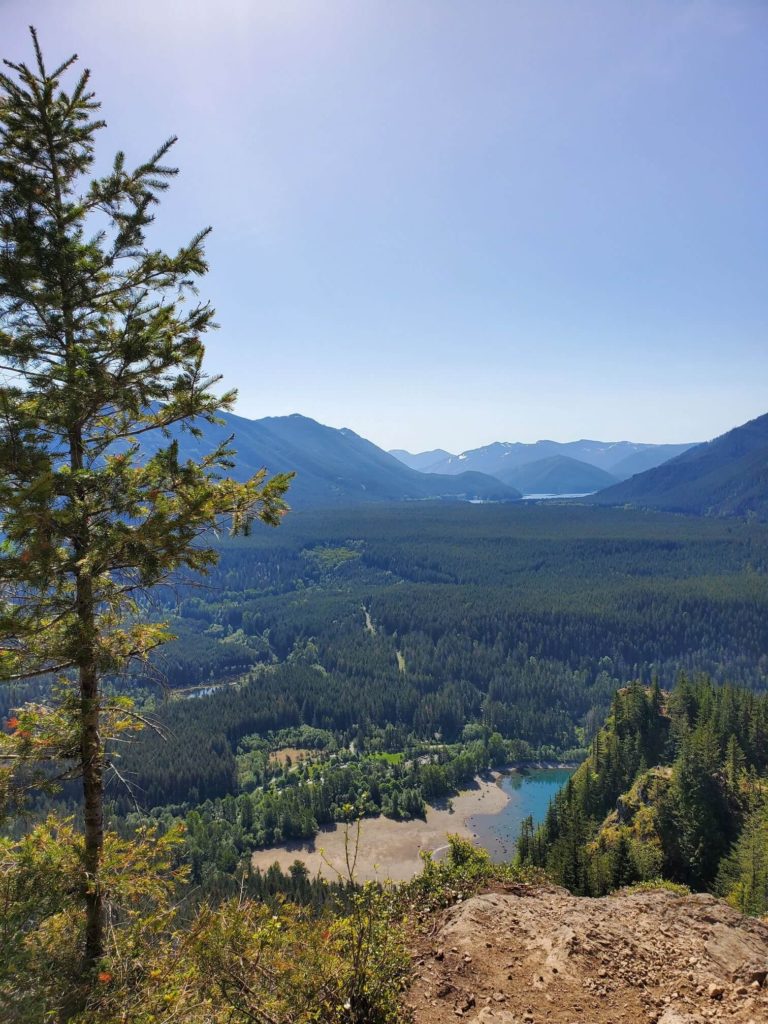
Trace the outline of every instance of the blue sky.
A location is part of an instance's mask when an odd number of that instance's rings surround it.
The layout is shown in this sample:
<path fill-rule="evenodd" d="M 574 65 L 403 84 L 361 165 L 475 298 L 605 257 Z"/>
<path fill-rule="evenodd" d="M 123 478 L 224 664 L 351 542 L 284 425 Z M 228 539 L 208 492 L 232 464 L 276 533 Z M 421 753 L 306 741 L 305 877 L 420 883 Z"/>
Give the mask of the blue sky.
<path fill-rule="evenodd" d="M 699 441 L 768 410 L 768 3 L 742 0 L 339 0 L 130 0 L 0 0 L 0 50 L 12 60 L 30 56 L 25 26 L 33 21 L 52 64 L 75 50 L 90 69 L 109 126 L 100 139 L 104 161 L 120 146 L 137 162 L 172 132 L 181 136 L 174 157 L 182 172 L 159 212 L 155 240 L 172 247 L 207 223 L 214 226 L 203 292 L 216 306 L 221 329 L 208 339 L 208 365 L 241 391 L 237 412 L 252 417 L 300 412 L 334 426 L 348 426 L 384 447 L 465 449 L 498 440 L 599 438 L 650 441 Z"/>

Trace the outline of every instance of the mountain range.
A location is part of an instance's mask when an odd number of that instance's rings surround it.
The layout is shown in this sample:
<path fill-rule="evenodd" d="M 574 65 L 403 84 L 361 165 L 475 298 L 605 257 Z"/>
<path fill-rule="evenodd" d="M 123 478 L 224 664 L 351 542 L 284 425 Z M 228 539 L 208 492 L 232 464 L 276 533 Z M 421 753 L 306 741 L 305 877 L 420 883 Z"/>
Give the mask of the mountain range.
<path fill-rule="evenodd" d="M 508 442 L 496 442 L 455 455 L 440 450 L 413 454 L 396 449 L 390 453 L 411 467 L 424 472 L 448 474 L 458 473 L 472 469 L 505 479 L 511 469 L 556 456 L 567 458 L 599 468 L 610 474 L 614 480 L 621 480 L 669 460 L 695 445 L 691 444 L 645 444 L 626 441 L 610 442 L 583 439 L 571 442 L 558 442 L 550 440 L 540 440 L 534 443 Z"/>
<path fill-rule="evenodd" d="M 442 449 L 436 449 L 414 454 L 402 449 L 395 449 L 388 452 L 401 462 L 413 469 L 425 472 L 429 472 L 431 467 L 439 462 L 443 462 L 447 459 L 453 458 L 450 453 Z"/>
<path fill-rule="evenodd" d="M 362 503 L 437 500 L 513 501 L 530 494 L 590 495 L 585 500 L 602 505 L 631 505 L 685 513 L 768 517 L 768 413 L 709 442 L 697 445 L 661 445 L 585 440 L 563 443 L 545 440 L 530 444 L 499 442 L 455 455 L 440 449 L 416 454 L 400 451 L 388 453 L 351 430 L 328 427 L 300 414 L 252 420 L 227 412 L 222 427 L 201 423 L 202 438 L 179 434 L 180 456 L 195 458 L 231 434 L 237 455 L 233 475 L 243 480 L 264 466 L 270 473 L 296 471 L 288 499 L 294 509 Z"/>
<path fill-rule="evenodd" d="M 496 442 L 455 455 L 439 449 L 414 454 L 399 449 L 389 452 L 410 467 L 426 473 L 457 474 L 470 470 L 491 475 L 526 494 L 544 493 L 557 494 L 586 494 L 608 487 L 633 475 L 659 465 L 691 448 L 691 444 L 645 444 L 626 441 L 610 442 L 583 439 L 571 442 L 543 440 L 528 444 L 517 442 Z"/>
<path fill-rule="evenodd" d="M 466 471 L 457 475 L 425 474 L 410 468 L 391 455 L 349 429 L 335 429 L 298 414 L 253 420 L 229 413 L 222 413 L 223 427 L 197 422 L 203 436 L 195 439 L 187 432 L 177 434 L 180 458 L 195 458 L 232 434 L 236 458 L 232 476 L 244 480 L 263 467 L 271 474 L 288 471 L 297 473 L 288 495 L 289 504 L 295 509 L 373 502 L 391 502 L 426 499 L 505 501 L 520 499 L 520 492 L 495 478 L 476 471 Z"/>

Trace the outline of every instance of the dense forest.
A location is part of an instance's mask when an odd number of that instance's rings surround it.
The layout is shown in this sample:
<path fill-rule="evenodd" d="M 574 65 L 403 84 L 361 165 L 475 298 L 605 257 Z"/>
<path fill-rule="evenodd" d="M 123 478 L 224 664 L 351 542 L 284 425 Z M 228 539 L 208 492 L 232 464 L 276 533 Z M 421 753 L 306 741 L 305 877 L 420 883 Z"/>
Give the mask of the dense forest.
<path fill-rule="evenodd" d="M 517 742 L 520 758 L 571 752 L 591 740 L 618 686 L 632 678 L 672 685 L 679 671 L 701 671 L 761 690 L 768 679 L 768 531 L 759 525 L 599 509 L 536 504 L 523 506 L 406 506 L 289 517 L 278 532 L 220 541 L 221 562 L 201 585 L 157 592 L 149 611 L 170 616 L 178 639 L 162 649 L 147 672 L 112 681 L 115 688 L 135 694 L 162 725 L 162 734 L 145 729 L 136 745 L 121 751 L 123 766 L 143 807 L 202 801 L 235 792 L 237 747 L 244 737 L 306 725 L 334 732 L 343 744 L 363 743 L 372 729 L 390 727 L 390 749 L 403 749 L 406 736 L 457 743 L 469 721 Z M 23 699 L 35 699 L 45 683 L 3 690 L 5 715 Z M 115 785 L 112 795 L 119 807 L 128 807 L 128 795 Z"/>
<path fill-rule="evenodd" d="M 226 891 L 233 876 L 241 877 L 251 849 L 314 835 L 321 826 L 356 814 L 421 817 L 428 802 L 449 795 L 480 769 L 506 762 L 558 757 L 578 760 L 591 748 L 617 690 L 631 680 L 672 688 L 680 671 L 735 682 L 756 693 L 766 690 L 768 642 L 768 529 L 758 524 L 552 504 L 439 506 L 417 505 L 289 516 L 279 531 L 217 541 L 222 560 L 201 585 L 179 584 L 154 593 L 146 612 L 169 617 L 178 638 L 160 651 L 147 668 L 110 681 L 115 692 L 132 695 L 147 725 L 132 743 L 113 746 L 108 789 L 112 819 L 122 831 L 142 821 L 187 825 L 185 847 L 195 882 L 209 891 Z M 610 784 L 611 800 L 590 810 L 601 819 L 634 779 L 635 761 L 624 759 L 625 775 Z M 5 716 L 24 699 L 39 699 L 47 685 L 39 681 L 5 691 Z M 49 794 L 38 794 L 33 805 L 40 814 L 51 806 Z M 76 789 L 67 783 L 56 800 L 75 803 Z M 300 751 L 292 764 L 275 755 L 290 748 Z M 642 764 L 651 768 L 659 752 L 648 751 Z"/>
<path fill-rule="evenodd" d="M 768 531 L 760 525 L 567 506 L 415 506 L 289 517 L 279 531 L 221 543 L 221 562 L 202 587 L 158 595 L 158 612 L 172 613 L 178 639 L 161 652 L 149 673 L 114 683 L 141 695 L 162 725 L 162 735 L 145 729 L 136 745 L 122 752 L 123 767 L 142 806 L 204 802 L 236 791 L 236 754 L 243 737 L 305 725 L 333 732 L 346 747 L 354 740 L 361 751 L 375 730 L 389 729 L 389 750 L 404 750 L 405 739 L 459 743 L 469 722 L 516 743 L 516 758 L 573 755 L 592 740 L 617 688 L 633 678 L 672 686 L 679 672 L 699 672 L 762 691 L 768 679 Z M 119 808 L 128 808 L 128 795 L 116 785 L 111 793 Z M 164 681 L 168 699 L 162 700 L 158 682 Z M 177 693 L 194 686 L 196 695 Z"/>
<path fill-rule="evenodd" d="M 766 913 L 768 902 L 768 699 L 745 689 L 682 677 L 672 693 L 665 692 L 656 684 L 646 689 L 636 682 L 616 693 L 606 725 L 593 739 L 588 757 L 554 800 L 543 825 L 536 830 L 530 820 L 525 823 L 518 847 L 519 862 L 545 868 L 553 877 L 579 894 L 599 895 L 633 882 L 664 878 L 700 890 L 713 889 L 747 913 Z"/>

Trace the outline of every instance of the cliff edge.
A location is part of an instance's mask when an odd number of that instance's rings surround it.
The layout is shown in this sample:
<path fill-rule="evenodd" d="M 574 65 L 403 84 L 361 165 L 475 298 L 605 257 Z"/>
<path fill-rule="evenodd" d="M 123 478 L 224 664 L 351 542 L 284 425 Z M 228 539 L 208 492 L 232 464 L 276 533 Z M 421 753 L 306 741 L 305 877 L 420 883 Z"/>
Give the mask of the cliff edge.
<path fill-rule="evenodd" d="M 416 1024 L 436 1024 L 461 1017 L 475 1024 L 701 1024 L 712 1020 L 756 1024 L 768 1021 L 768 923 L 745 917 L 723 902 L 705 894 L 679 895 L 663 890 L 618 893 L 602 898 L 574 897 L 562 888 L 510 884 L 501 891 L 474 896 L 439 914 L 429 935 L 421 935 L 414 954 L 414 978 L 406 999 Z"/>

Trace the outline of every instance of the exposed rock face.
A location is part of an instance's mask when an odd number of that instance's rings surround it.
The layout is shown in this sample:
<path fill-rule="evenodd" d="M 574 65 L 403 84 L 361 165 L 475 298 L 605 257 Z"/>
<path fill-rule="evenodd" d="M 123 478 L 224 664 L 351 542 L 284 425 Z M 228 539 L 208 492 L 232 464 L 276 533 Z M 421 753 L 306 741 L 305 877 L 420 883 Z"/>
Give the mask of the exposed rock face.
<path fill-rule="evenodd" d="M 406 999 L 417 1024 L 436 1024 L 461 1017 L 475 1024 L 700 1024 L 710 1021 L 768 1023 L 768 925 L 746 917 L 709 895 L 678 896 L 663 890 L 590 899 L 574 897 L 561 888 L 517 886 L 469 899 L 442 914 L 431 937 L 420 940 L 412 987 Z"/>

